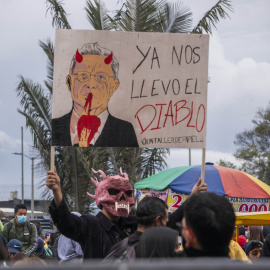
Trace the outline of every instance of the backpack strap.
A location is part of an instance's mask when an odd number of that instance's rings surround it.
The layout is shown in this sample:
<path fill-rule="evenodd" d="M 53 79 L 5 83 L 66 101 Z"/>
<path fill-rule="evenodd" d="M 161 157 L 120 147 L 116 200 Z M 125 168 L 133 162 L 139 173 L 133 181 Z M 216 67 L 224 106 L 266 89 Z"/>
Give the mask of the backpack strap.
<path fill-rule="evenodd" d="M 27 222 L 27 227 L 30 234 L 31 236 L 32 232 L 32 227 L 30 222 L 28 220 Z"/>
<path fill-rule="evenodd" d="M 7 226 L 8 238 L 9 240 L 9 234 L 13 224 L 10 222 L 8 222 Z"/>

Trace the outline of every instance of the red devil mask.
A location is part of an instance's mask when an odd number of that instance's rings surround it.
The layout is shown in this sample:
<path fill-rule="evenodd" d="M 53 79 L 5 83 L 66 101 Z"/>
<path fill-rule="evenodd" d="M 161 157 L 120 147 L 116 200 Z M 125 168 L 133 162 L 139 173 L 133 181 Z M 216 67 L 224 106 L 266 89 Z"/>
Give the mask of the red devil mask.
<path fill-rule="evenodd" d="M 133 190 L 128 178 L 127 174 L 122 172 L 122 170 L 120 167 L 120 172 L 122 176 L 118 175 L 112 176 L 106 176 L 104 172 L 100 170 L 96 172 L 92 169 L 93 173 L 101 173 L 103 180 L 100 182 L 91 178 L 92 181 L 96 187 L 95 195 L 90 194 L 87 192 L 88 195 L 95 200 L 98 207 L 103 206 L 107 212 L 114 216 L 128 217 L 129 214 L 134 203 Z"/>

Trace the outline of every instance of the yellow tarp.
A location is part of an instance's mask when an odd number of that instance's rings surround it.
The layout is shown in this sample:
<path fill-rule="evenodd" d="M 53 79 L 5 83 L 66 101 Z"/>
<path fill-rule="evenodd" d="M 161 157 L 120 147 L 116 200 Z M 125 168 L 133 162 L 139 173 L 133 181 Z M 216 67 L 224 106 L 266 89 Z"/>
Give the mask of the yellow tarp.
<path fill-rule="evenodd" d="M 235 212 L 236 218 L 235 226 L 255 226 L 266 225 L 270 226 L 270 211 L 265 211 L 263 212 L 251 212 L 247 213 L 239 212 Z"/>
<path fill-rule="evenodd" d="M 250 212 L 246 213 L 240 212 L 235 212 L 236 218 L 235 225 L 237 226 L 236 229 L 236 240 L 238 243 L 239 230 L 239 226 L 262 226 L 260 225 L 270 226 L 270 211 L 265 211 L 263 212 Z"/>

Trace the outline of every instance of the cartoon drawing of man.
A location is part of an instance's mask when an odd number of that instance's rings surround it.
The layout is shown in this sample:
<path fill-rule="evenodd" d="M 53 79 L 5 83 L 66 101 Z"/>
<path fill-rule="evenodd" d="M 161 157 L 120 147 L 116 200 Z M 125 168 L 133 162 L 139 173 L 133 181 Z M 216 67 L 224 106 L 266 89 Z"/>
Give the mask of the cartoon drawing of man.
<path fill-rule="evenodd" d="M 111 97 L 119 86 L 118 74 L 119 64 L 112 52 L 98 45 L 98 43 L 89 43 L 84 45 L 81 49 L 77 51 L 72 60 L 69 74 L 66 78 L 66 83 L 71 94 L 73 102 L 72 110 L 67 114 L 59 118 L 52 119 L 52 145 L 70 146 L 75 145 L 82 147 L 88 147 L 89 145 L 113 147 L 139 147 L 134 129 L 131 123 L 114 117 L 108 112 L 108 103 Z"/>

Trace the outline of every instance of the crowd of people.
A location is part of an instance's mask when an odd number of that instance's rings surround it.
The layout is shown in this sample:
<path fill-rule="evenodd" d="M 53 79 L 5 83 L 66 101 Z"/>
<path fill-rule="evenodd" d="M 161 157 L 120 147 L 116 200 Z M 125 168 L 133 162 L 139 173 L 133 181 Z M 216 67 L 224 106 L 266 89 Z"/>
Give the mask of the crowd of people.
<path fill-rule="evenodd" d="M 95 216 L 90 214 L 82 215 L 78 213 L 69 211 L 61 192 L 60 181 L 56 171 L 49 171 L 46 184 L 53 192 L 54 197 L 48 210 L 58 230 L 57 232 L 44 232 L 38 222 L 27 220 L 27 207 L 23 204 L 16 205 L 14 212 L 14 218 L 3 225 L 0 220 L 0 258 L 2 267 L 33 265 L 47 265 L 52 263 L 63 264 L 80 264 L 91 259 L 100 259 L 104 263 L 116 263 L 141 259 L 154 260 L 158 258 L 221 257 L 246 263 L 253 263 L 262 257 L 270 257 L 270 227 L 266 226 L 262 227 L 258 226 L 240 227 L 239 232 L 238 243 L 235 237 L 235 216 L 233 208 L 226 198 L 207 191 L 207 184 L 201 182 L 200 178 L 194 187 L 188 199 L 173 213 L 168 213 L 168 206 L 162 199 L 155 197 L 144 197 L 138 204 L 135 211 L 134 206 L 133 190 L 126 174 L 122 173 L 116 176 L 106 176 L 102 171 L 94 172 L 102 174 L 103 181 L 92 180 L 96 187 L 95 195 L 89 195 L 95 199 L 98 207 L 102 210 Z"/>

